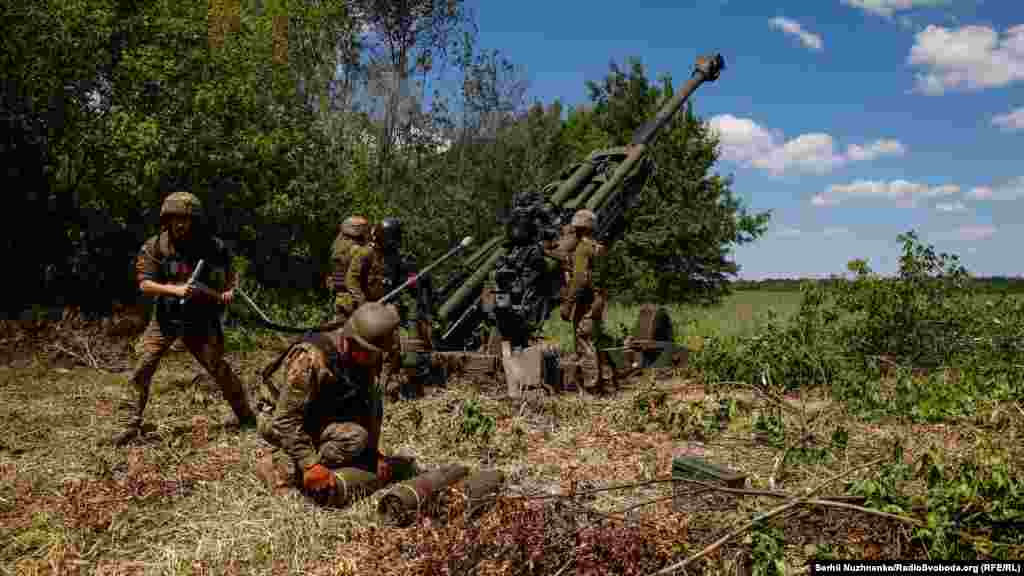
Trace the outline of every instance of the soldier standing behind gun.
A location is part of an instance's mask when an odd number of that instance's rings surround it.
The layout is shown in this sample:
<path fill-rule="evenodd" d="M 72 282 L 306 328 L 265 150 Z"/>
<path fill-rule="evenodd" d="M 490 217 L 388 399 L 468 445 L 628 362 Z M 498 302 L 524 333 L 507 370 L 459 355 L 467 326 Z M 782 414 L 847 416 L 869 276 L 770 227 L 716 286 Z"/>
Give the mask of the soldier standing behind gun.
<path fill-rule="evenodd" d="M 606 248 L 592 237 L 596 217 L 591 210 L 579 210 L 573 215 L 572 223 L 578 240 L 574 251 L 571 284 L 569 295 L 570 301 L 566 303 L 572 310 L 571 316 L 573 325 L 575 348 L 583 366 L 584 388 L 594 388 L 600 383 L 602 366 L 593 341 L 598 335 L 605 305 L 604 298 L 598 298 L 594 283 L 594 259 L 606 256 Z"/>
<path fill-rule="evenodd" d="M 334 265 L 332 277 L 332 288 L 335 293 L 334 303 L 335 311 L 335 322 L 344 322 L 359 305 L 353 303 L 352 292 L 346 280 L 347 274 L 355 249 L 367 245 L 368 222 L 365 217 L 354 215 L 346 219 L 342 224 L 341 229 L 332 246 L 332 260 Z"/>
<path fill-rule="evenodd" d="M 374 227 L 369 245 L 354 255 L 346 282 L 352 286 L 356 301 L 377 301 L 416 274 L 415 262 L 401 254 L 402 231 L 400 219 L 395 218 L 385 218 L 380 225 Z M 416 331 L 426 351 L 431 349 L 431 313 L 430 298 L 431 288 L 428 276 L 417 279 L 412 286 L 416 289 Z M 403 384 L 400 393 L 406 398 L 421 396 L 423 392 L 422 388 L 430 373 L 429 356 L 421 354 L 418 359 L 416 373 L 412 380 Z M 385 382 L 393 375 L 401 373 L 401 357 L 400 342 L 396 331 L 395 349 L 385 355 L 385 372 L 382 378 Z M 404 324 L 409 320 L 407 308 L 399 303 L 398 309 Z"/>
<path fill-rule="evenodd" d="M 207 372 L 214 378 L 231 407 L 240 426 L 255 424 L 255 416 L 251 408 L 245 387 L 224 359 L 224 337 L 220 318 L 225 306 L 231 302 L 237 277 L 232 268 L 232 254 L 220 239 L 211 235 L 201 222 L 202 212 L 198 198 L 189 192 L 174 192 L 166 198 L 161 209 L 161 232 L 147 241 L 137 257 L 136 272 L 141 292 L 156 297 L 156 311 L 143 336 L 143 356 L 131 376 L 132 392 L 120 405 L 120 419 L 123 429 L 112 438 L 112 444 L 122 445 L 137 437 L 141 433 L 144 410 L 148 401 L 152 378 L 162 357 L 178 337 Z M 205 284 L 205 289 L 189 285 L 188 281 L 199 260 L 204 260 L 206 268 L 196 280 Z"/>

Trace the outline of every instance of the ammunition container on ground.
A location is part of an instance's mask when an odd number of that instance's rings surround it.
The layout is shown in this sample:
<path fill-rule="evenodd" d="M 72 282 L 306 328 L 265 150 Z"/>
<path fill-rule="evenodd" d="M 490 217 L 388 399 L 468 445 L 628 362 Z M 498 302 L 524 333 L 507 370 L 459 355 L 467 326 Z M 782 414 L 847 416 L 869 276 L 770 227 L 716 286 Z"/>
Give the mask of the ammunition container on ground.
<path fill-rule="evenodd" d="M 379 499 L 378 513 L 387 522 L 401 526 L 407 525 L 416 519 L 419 514 L 427 510 L 427 506 L 435 502 L 438 495 L 441 491 L 467 476 L 469 468 L 459 465 L 450 465 L 420 475 L 410 480 L 401 483 L 393 487 Z"/>
<path fill-rule="evenodd" d="M 357 500 L 367 497 L 380 488 L 380 482 L 376 474 L 371 473 L 359 468 L 347 467 L 333 470 L 332 473 L 335 477 L 337 488 L 327 502 L 327 506 L 340 508 L 347 506 Z"/>
<path fill-rule="evenodd" d="M 465 503 L 464 513 L 468 516 L 481 512 L 495 500 L 490 496 L 495 496 L 500 490 L 505 481 L 505 474 L 500 470 L 485 470 L 479 471 L 459 482 L 451 489 L 450 494 L 462 499 Z"/>

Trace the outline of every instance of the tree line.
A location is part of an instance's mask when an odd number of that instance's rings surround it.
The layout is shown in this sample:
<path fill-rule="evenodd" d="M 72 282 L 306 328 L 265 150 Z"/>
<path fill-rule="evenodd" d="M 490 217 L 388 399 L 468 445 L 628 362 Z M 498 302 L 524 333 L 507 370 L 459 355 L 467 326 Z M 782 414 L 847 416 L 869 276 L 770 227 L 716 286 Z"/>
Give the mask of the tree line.
<path fill-rule="evenodd" d="M 758 280 L 734 280 L 731 284 L 731 289 L 739 291 L 752 291 L 757 290 L 775 292 L 799 292 L 802 286 L 811 284 L 823 287 L 835 286 L 849 279 L 836 276 L 835 278 L 813 279 L 789 278 L 769 278 Z M 1024 293 L 1024 278 L 1020 277 L 992 276 L 973 276 L 966 280 L 967 288 L 977 293 Z"/>
<path fill-rule="evenodd" d="M 131 263 L 142 241 L 157 232 L 160 203 L 165 195 L 180 188 L 198 194 L 216 231 L 244 261 L 247 276 L 277 292 L 322 291 L 330 244 L 343 218 L 356 211 L 374 220 L 393 215 L 404 220 L 407 249 L 424 263 L 467 235 L 487 239 L 516 191 L 541 187 L 596 148 L 622 145 L 673 90 L 672 77 L 650 78 L 640 60 L 613 54 L 606 78 L 588 83 L 589 103 L 573 108 L 530 100 L 526 72 L 499 49 L 481 47 L 474 15 L 461 0 L 342 0 L 287 3 L 280 0 L 211 0 L 208 4 L 150 0 L 2 0 L 4 23 L 0 117 L 7 192 L 0 241 L 8 255 L 9 313 L 33 304 L 77 304 L 97 309 L 138 298 Z M 764 231 L 770 214 L 748 212 L 731 190 L 731 180 L 714 172 L 719 144 L 690 104 L 653 148 L 656 171 L 640 205 L 629 214 L 633 231 L 611 250 L 607 280 L 617 299 L 715 302 L 739 269 L 728 257 L 734 245 L 755 241 Z"/>

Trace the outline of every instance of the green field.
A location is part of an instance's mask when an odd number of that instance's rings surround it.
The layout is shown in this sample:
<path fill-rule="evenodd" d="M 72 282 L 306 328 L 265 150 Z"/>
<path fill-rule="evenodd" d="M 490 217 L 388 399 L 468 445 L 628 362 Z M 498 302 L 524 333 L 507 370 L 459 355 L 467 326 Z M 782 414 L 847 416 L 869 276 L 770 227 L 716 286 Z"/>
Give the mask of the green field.
<path fill-rule="evenodd" d="M 675 341 L 685 343 L 691 337 L 731 336 L 748 334 L 773 311 L 779 319 L 785 320 L 798 310 L 801 297 L 799 291 L 777 291 L 752 290 L 738 291 L 727 297 L 718 305 L 707 307 L 680 305 L 667 305 L 663 306 L 669 313 L 673 322 Z M 637 321 L 639 306 L 619 304 L 612 302 L 608 307 L 604 325 L 605 331 L 613 336 L 621 333 L 624 326 L 632 333 Z M 571 325 L 560 318 L 556 312 L 545 326 L 544 338 L 560 342 L 565 350 L 571 348 L 572 337 Z"/>

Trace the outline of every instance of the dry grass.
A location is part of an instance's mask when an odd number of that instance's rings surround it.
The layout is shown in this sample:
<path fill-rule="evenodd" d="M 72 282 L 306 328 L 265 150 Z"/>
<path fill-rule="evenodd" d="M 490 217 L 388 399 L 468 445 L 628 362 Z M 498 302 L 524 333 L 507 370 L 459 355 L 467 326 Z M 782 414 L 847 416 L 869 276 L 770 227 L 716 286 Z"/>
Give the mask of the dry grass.
<path fill-rule="evenodd" d="M 753 425 L 758 415 L 779 412 L 773 403 L 743 390 L 719 390 L 723 397 L 740 399 L 727 428 L 700 440 L 682 415 L 717 407 L 717 397 L 677 377 L 598 398 L 569 395 L 511 401 L 465 383 L 455 383 L 420 400 L 387 406 L 382 451 L 410 453 L 424 469 L 451 463 L 504 470 L 508 481 L 503 501 L 477 520 L 429 521 L 407 529 L 383 526 L 374 514 L 377 494 L 344 510 L 322 510 L 295 494 L 275 498 L 255 477 L 255 463 L 267 448 L 253 431 L 235 432 L 220 427 L 229 410 L 207 379 L 192 383 L 201 369 L 187 354 L 168 355 L 155 378 L 155 390 L 145 417 L 155 428 L 143 444 L 117 450 L 101 443 L 115 431 L 114 409 L 126 377 L 66 362 L 39 346 L 34 356 L 0 370 L 0 574 L 432 574 L 436 573 L 515 574 L 582 574 L 589 566 L 600 573 L 645 574 L 702 549 L 733 523 L 781 502 L 769 497 L 689 495 L 672 502 L 672 485 L 657 480 L 669 477 L 674 455 L 699 452 L 712 461 L 748 473 L 750 489 L 800 491 L 825 477 L 887 454 L 895 437 L 904 439 L 909 460 L 935 448 L 953 461 L 965 454 L 992 454 L 1020 462 L 1023 411 L 992 405 L 972 423 L 933 427 L 857 421 L 840 406 L 821 401 L 816 419 L 784 411 L 787 441 L 823 447 L 838 424 L 849 432 L 849 448 L 827 459 L 777 466 L 782 451 L 759 441 Z M 846 511 L 800 509 L 775 523 L 785 532 L 787 564 L 802 568 L 817 544 L 828 544 L 844 558 L 922 557 L 922 550 L 909 545 L 908 530 L 900 524 Z M 709 557 L 705 569 L 724 570 L 734 563 L 749 563 L 750 543 L 739 539 Z M 249 382 L 275 351 L 230 354 L 229 361 Z M 629 489 L 593 491 L 619 483 L 646 483 Z M 107 348 L 126 354 L 127 347 L 116 343 Z M 641 407 L 654 396 L 654 410 Z M 850 478 L 871 476 L 870 468 Z M 842 492 L 841 484 L 825 494 Z"/>

